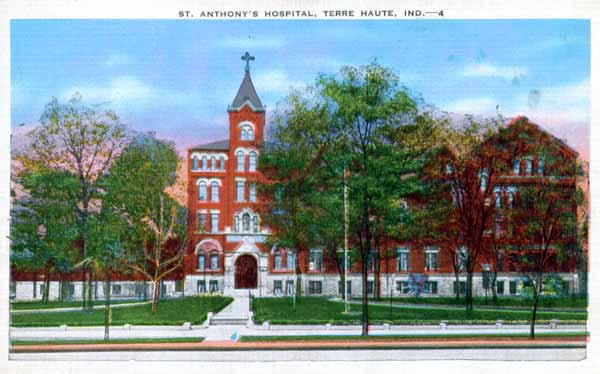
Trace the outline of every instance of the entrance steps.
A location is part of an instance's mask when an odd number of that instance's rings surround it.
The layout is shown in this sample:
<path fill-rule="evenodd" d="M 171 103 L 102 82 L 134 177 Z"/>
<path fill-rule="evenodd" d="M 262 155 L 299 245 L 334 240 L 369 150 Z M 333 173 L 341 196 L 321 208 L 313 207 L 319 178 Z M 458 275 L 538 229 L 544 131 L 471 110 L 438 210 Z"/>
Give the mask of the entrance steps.
<path fill-rule="evenodd" d="M 240 296 L 234 294 L 234 301 L 220 312 L 213 316 L 210 320 L 210 325 L 246 325 L 249 321 L 250 313 L 249 308 L 250 300 L 246 290 L 245 292 L 245 298 L 240 291 Z"/>

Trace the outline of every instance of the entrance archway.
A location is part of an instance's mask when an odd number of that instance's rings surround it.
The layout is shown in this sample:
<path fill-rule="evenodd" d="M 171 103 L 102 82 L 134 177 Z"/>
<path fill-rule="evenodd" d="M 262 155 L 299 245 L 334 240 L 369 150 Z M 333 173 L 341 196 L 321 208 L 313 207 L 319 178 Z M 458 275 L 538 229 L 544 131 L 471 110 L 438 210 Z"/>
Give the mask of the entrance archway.
<path fill-rule="evenodd" d="M 251 255 L 242 255 L 236 260 L 235 265 L 235 289 L 246 289 L 257 288 L 257 262 L 255 258 Z"/>

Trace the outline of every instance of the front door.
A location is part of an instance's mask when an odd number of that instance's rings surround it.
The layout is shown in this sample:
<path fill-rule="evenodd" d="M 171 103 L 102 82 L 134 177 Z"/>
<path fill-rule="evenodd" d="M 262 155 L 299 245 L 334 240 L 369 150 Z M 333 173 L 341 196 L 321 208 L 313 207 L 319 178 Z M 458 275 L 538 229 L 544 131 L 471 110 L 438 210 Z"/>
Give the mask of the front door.
<path fill-rule="evenodd" d="M 251 255 L 242 255 L 236 260 L 235 269 L 235 288 L 249 289 L 250 288 L 257 288 L 257 262 L 255 258 Z"/>

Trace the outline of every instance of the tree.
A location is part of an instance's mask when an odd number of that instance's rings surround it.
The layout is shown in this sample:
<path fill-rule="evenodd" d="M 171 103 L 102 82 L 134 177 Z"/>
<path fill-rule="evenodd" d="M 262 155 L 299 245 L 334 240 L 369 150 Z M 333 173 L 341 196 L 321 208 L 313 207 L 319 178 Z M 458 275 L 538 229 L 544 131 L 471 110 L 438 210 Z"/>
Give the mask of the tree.
<path fill-rule="evenodd" d="M 26 172 L 47 169 L 68 171 L 75 176 L 78 184 L 77 198 L 72 207 L 77 215 L 81 239 L 82 258 L 88 258 L 88 222 L 90 215 L 98 211 L 98 182 L 107 171 L 127 140 L 125 129 L 118 117 L 113 111 L 85 105 L 80 95 L 76 94 L 67 103 L 61 103 L 55 97 L 47 104 L 41 118 L 41 125 L 31 132 L 32 145 L 17 157 Z M 85 275 L 83 302 L 83 308 L 91 308 L 91 279 L 90 268 L 83 268 Z"/>
<path fill-rule="evenodd" d="M 124 254 L 122 260 L 122 265 L 140 274 L 154 285 L 152 312 L 157 312 L 160 293 L 160 285 L 162 280 L 180 268 L 187 243 L 187 216 L 185 208 L 180 206 L 166 191 L 176 183 L 176 175 L 179 159 L 173 143 L 160 140 L 148 135 L 140 135 L 132 140 L 114 163 L 103 183 L 105 191 L 104 201 L 109 208 L 129 225 L 130 231 L 124 234 Z"/>
<path fill-rule="evenodd" d="M 494 119 L 480 123 L 469 117 L 463 127 L 448 127 L 445 139 L 439 148 L 436 156 L 431 159 L 426 171 L 426 176 L 432 192 L 428 196 L 428 207 L 437 213 L 445 211 L 445 214 L 428 215 L 433 221 L 431 225 L 435 229 L 434 236 L 447 237 L 455 252 L 463 248 L 465 254 L 463 259 L 464 270 L 467 274 L 465 306 L 467 311 L 473 310 L 473 275 L 482 257 L 486 251 L 486 235 L 492 223 L 496 210 L 496 205 L 492 203 L 491 196 L 496 187 L 497 178 L 507 170 L 510 158 L 510 151 L 489 140 L 497 133 L 503 118 Z"/>
<path fill-rule="evenodd" d="M 44 303 L 48 302 L 51 275 L 58 273 L 62 274 L 71 269 L 77 255 L 73 249 L 79 234 L 76 224 L 76 217 L 72 209 L 72 205 L 77 198 L 77 179 L 70 173 L 65 171 L 45 170 L 41 170 L 34 172 L 24 173 L 19 180 L 25 190 L 26 195 L 17 200 L 11 212 L 12 219 L 11 230 L 11 263 L 15 266 L 34 273 L 34 296 L 38 271 L 43 272 L 44 284 L 42 299 Z"/>
<path fill-rule="evenodd" d="M 389 192 L 379 178 L 383 175 L 393 179 L 392 188 L 398 189 L 391 194 L 399 207 L 399 199 L 410 189 L 406 188 L 414 170 L 406 167 L 394 169 L 397 165 L 404 165 L 393 148 L 403 143 L 389 144 L 402 138 L 398 134 L 413 134 L 418 112 L 418 103 L 398 82 L 398 78 L 389 70 L 374 63 L 359 68 L 345 67 L 336 75 L 321 75 L 313 89 L 290 96 L 284 114 L 276 117 L 275 128 L 263 157 L 266 175 L 271 182 L 270 189 L 281 194 L 281 199 L 273 199 L 267 210 L 266 219 L 274 228 L 279 241 L 287 236 L 293 244 L 309 246 L 331 244 L 331 248 L 339 248 L 343 235 L 342 187 L 344 164 L 349 168 L 349 226 L 351 245 L 355 250 L 361 266 L 363 298 L 362 317 L 362 334 L 367 335 L 369 326 L 367 280 L 370 259 L 378 259 L 374 253 L 379 250 L 384 231 L 384 210 L 391 213 Z M 328 213 L 320 215 L 319 208 Z M 383 173 L 380 168 L 392 169 Z"/>

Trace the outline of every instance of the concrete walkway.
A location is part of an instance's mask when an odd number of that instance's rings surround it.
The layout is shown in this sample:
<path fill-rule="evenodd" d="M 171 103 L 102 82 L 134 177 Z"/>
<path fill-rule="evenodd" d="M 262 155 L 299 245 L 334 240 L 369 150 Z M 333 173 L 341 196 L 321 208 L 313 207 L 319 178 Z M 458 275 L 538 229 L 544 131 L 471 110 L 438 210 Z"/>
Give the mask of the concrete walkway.
<path fill-rule="evenodd" d="M 65 308 L 57 308 L 35 309 L 11 309 L 10 314 L 26 314 L 49 313 L 53 313 L 75 311 L 80 311 L 83 309 L 80 307 L 69 307 Z M 153 301 L 145 301 L 143 302 L 120 303 L 110 304 L 110 308 L 123 308 L 137 306 L 142 305 L 149 304 Z M 105 309 L 105 305 L 96 305 L 91 307 L 94 310 L 101 310 Z"/>

